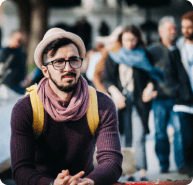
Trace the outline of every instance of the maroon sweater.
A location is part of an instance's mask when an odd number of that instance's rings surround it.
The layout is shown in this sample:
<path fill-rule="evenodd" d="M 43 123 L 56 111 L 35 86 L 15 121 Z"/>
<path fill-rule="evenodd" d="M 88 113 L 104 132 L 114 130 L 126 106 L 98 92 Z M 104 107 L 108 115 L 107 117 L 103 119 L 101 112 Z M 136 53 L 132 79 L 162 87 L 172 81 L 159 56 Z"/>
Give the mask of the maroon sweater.
<path fill-rule="evenodd" d="M 118 125 L 117 114 L 114 103 L 112 101 L 109 97 L 97 91 L 99 115 L 100 122 L 94 138 L 89 128 L 86 116 L 86 114 L 79 121 L 55 122 L 45 110 L 45 116 L 44 127 L 41 135 L 36 141 L 34 138 L 32 126 L 33 120 L 32 109 L 29 95 L 19 100 L 13 108 L 11 120 L 11 158 L 13 178 L 17 185 L 49 185 L 50 182 L 56 178 L 58 174 L 64 169 L 68 169 L 71 176 L 81 171 L 85 171 L 85 177 L 92 179 L 95 183 L 95 185 L 110 185 L 116 182 L 122 174 L 122 157 L 118 129 Z M 94 170 L 93 163 L 93 156 L 95 144 L 96 140 L 98 165 Z"/>

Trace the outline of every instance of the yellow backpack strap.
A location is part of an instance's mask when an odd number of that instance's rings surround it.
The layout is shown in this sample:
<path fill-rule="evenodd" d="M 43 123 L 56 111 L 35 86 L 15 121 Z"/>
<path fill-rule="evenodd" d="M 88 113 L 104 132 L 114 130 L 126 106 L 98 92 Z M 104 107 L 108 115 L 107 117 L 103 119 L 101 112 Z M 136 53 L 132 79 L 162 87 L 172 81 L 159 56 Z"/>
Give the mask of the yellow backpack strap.
<path fill-rule="evenodd" d="M 96 91 L 93 87 L 89 86 L 89 104 L 88 109 L 86 115 L 87 115 L 87 119 L 90 130 L 93 136 L 94 136 L 96 131 L 98 127 L 99 121 L 98 106 L 97 95 Z"/>
<path fill-rule="evenodd" d="M 41 134 L 43 129 L 44 121 L 44 108 L 42 103 L 40 99 L 37 94 L 37 85 L 35 85 L 37 84 L 33 85 L 26 89 L 26 94 L 30 94 L 30 98 L 32 106 L 33 114 L 33 125 L 32 125 L 34 133 L 35 139 L 37 139 Z"/>
<path fill-rule="evenodd" d="M 33 126 L 34 134 L 36 139 L 39 137 L 42 132 L 44 123 L 44 108 L 42 103 L 37 94 L 37 85 L 33 85 L 26 89 L 27 90 L 26 94 L 30 94 L 30 98 L 32 106 L 33 112 Z M 98 105 L 96 90 L 93 87 L 89 86 L 89 104 L 88 109 L 86 115 L 87 115 L 87 119 L 90 130 L 94 137 L 96 131 L 98 127 L 99 122 Z"/>

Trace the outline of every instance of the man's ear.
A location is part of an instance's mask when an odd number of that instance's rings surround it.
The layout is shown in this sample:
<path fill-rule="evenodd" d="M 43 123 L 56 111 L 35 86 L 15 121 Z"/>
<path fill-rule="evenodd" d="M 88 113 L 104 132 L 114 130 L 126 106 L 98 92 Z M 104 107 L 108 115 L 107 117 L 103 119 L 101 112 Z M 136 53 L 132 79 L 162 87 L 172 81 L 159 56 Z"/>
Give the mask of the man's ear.
<path fill-rule="evenodd" d="M 42 66 L 41 68 L 42 72 L 46 78 L 49 78 L 48 68 L 46 66 Z"/>

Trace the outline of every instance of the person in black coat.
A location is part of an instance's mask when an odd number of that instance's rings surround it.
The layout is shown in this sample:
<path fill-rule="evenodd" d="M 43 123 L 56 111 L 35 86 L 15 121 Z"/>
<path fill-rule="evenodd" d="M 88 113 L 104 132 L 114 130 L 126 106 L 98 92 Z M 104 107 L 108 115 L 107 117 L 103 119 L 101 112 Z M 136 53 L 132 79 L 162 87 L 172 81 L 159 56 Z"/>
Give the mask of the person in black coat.
<path fill-rule="evenodd" d="M 156 91 L 157 93 L 156 97 L 152 101 L 152 109 L 154 114 L 155 136 L 155 151 L 159 161 L 160 167 L 160 173 L 169 173 L 170 159 L 169 160 L 170 153 L 170 145 L 169 138 L 167 132 L 167 128 L 169 124 L 173 127 L 174 131 L 174 157 L 176 165 L 178 172 L 183 174 L 188 172 L 185 163 L 184 154 L 183 150 L 183 146 L 181 124 L 178 113 L 172 110 L 175 103 L 175 97 L 173 93 L 169 89 L 166 85 L 165 78 L 163 82 L 155 81 L 154 80 L 153 87 L 148 89 L 148 87 L 144 90 L 143 97 L 143 101 L 147 102 L 149 98 L 151 101 L 152 97 L 151 92 Z M 150 55 L 153 62 L 152 64 L 160 69 L 164 72 L 167 64 L 170 59 L 169 54 L 171 50 L 175 47 L 175 43 L 177 35 L 175 20 L 172 16 L 165 16 L 160 19 L 158 28 L 160 40 L 154 43 L 147 47 L 147 50 Z"/>
<path fill-rule="evenodd" d="M 176 98 L 175 104 L 173 108 L 175 112 L 178 112 L 181 124 L 182 139 L 183 139 L 184 154 L 186 165 L 188 169 L 187 172 L 189 176 L 193 176 L 193 136 L 193 124 L 192 126 L 193 118 L 193 92 L 192 92 L 190 80 L 187 72 L 181 60 L 180 54 L 179 50 L 176 48 L 170 52 L 170 58 L 172 59 L 167 61 L 165 68 L 165 76 L 166 84 L 170 90 L 171 92 Z"/>
<path fill-rule="evenodd" d="M 11 33 L 9 37 L 8 46 L 6 47 L 2 47 L 0 50 L 0 63 L 3 63 L 4 65 L 3 69 L 4 67 L 3 75 L 0 77 L 1 83 L 5 85 L 16 92 L 16 93 L 23 94 L 25 93 L 25 89 L 24 89 L 20 86 L 20 82 L 23 80 L 24 80 L 26 73 L 26 57 L 27 57 L 26 53 L 22 48 L 22 43 L 24 39 L 24 33 L 23 35 L 20 31 L 16 30 Z"/>
<path fill-rule="evenodd" d="M 170 60 L 167 61 L 165 67 L 165 78 L 167 87 L 169 88 L 172 94 L 176 99 L 175 104 L 173 108 L 175 112 L 179 114 L 181 125 L 181 131 L 183 140 L 184 152 L 185 161 L 188 168 L 187 173 L 191 178 L 193 175 L 193 123 L 192 125 L 193 119 L 193 10 L 184 14 L 181 19 L 182 31 L 183 36 L 177 42 L 177 47 L 173 48 L 170 53 Z"/>

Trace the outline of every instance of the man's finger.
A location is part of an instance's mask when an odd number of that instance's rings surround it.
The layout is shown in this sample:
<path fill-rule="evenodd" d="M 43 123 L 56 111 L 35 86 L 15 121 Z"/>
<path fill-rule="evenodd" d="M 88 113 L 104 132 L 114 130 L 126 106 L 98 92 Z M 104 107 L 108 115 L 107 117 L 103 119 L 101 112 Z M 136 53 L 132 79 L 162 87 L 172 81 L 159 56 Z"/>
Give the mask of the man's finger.
<path fill-rule="evenodd" d="M 77 184 L 79 185 L 91 185 L 91 182 L 90 181 L 87 181 L 83 182 Z"/>
<path fill-rule="evenodd" d="M 78 185 L 78 182 L 77 181 L 73 181 L 70 185 Z"/>
<path fill-rule="evenodd" d="M 77 184 L 80 185 L 94 185 L 94 182 L 89 180 L 85 181 Z"/>
<path fill-rule="evenodd" d="M 70 183 L 78 179 L 79 178 L 81 178 L 85 173 L 86 172 L 82 171 L 72 177 L 69 182 Z"/>
<path fill-rule="evenodd" d="M 66 182 L 64 183 L 70 182 L 68 181 L 72 178 L 69 176 L 67 176 L 63 178 L 63 182 Z"/>
<path fill-rule="evenodd" d="M 58 174 L 57 178 L 59 179 L 63 179 L 64 177 L 69 175 L 69 171 L 67 170 L 62 170 L 62 172 Z"/>

